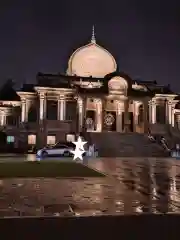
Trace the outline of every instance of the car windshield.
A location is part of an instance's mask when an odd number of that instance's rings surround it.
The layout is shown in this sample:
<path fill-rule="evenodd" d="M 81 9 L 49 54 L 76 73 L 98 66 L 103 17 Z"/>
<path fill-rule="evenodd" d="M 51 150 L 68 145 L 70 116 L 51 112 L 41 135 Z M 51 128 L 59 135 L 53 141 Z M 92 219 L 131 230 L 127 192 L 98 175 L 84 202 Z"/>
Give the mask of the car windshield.
<path fill-rule="evenodd" d="M 48 145 L 47 148 L 59 148 L 57 147 L 63 148 L 61 147 L 68 148 L 73 148 L 76 146 L 71 142 L 57 142 L 57 143 L 52 145 Z"/>

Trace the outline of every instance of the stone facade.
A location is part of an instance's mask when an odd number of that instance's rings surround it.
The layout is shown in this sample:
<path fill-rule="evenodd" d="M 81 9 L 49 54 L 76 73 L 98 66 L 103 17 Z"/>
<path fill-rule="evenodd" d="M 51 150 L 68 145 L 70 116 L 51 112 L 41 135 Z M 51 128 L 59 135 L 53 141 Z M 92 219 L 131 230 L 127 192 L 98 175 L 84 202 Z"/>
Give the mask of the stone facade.
<path fill-rule="evenodd" d="M 167 124 L 180 128 L 180 100 L 179 96 L 171 91 L 169 86 L 160 86 L 154 81 L 148 81 L 134 80 L 124 73 L 117 71 L 117 65 L 115 60 L 111 54 L 105 49 L 96 44 L 95 36 L 93 31 L 92 39 L 90 43 L 76 50 L 69 59 L 67 74 L 37 74 L 37 84 L 33 85 L 25 84 L 20 90 L 16 92 L 19 99 L 4 99 L 0 100 L 0 123 L 1 131 L 6 132 L 7 136 L 11 137 L 12 143 L 16 146 L 29 146 L 34 145 L 40 147 L 60 141 L 72 140 L 74 134 L 84 131 L 93 132 L 102 132 L 109 131 L 123 133 L 131 132 L 142 133 L 147 133 L 150 124 Z"/>

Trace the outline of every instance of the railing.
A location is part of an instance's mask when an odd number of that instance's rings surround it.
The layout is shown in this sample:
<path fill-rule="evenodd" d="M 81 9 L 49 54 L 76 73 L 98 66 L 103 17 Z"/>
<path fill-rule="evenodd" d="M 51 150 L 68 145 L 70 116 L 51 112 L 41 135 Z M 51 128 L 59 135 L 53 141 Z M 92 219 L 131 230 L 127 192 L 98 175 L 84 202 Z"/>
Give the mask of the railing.
<path fill-rule="evenodd" d="M 169 152 L 170 150 L 171 152 L 171 150 L 168 145 L 167 140 L 166 141 L 165 137 L 159 135 L 153 134 L 152 135 L 151 130 L 152 129 L 148 128 L 148 137 L 151 142 L 154 142 L 158 144 L 164 148 L 165 150 Z"/>

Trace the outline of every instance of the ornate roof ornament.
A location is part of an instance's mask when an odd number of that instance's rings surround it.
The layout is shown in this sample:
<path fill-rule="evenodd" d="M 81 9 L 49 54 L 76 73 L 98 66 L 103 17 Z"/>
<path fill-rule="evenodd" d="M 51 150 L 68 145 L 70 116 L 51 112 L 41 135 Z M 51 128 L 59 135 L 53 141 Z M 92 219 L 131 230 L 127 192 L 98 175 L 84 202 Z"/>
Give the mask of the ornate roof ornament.
<path fill-rule="evenodd" d="M 91 43 L 96 43 L 95 33 L 94 24 L 92 27 L 92 32 Z"/>

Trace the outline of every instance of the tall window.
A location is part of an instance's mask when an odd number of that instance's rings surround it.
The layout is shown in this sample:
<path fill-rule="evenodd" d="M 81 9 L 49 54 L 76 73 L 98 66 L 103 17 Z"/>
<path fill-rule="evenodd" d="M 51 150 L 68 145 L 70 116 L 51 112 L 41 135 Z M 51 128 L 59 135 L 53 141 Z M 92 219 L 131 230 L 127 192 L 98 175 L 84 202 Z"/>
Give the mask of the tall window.
<path fill-rule="evenodd" d="M 28 121 L 31 122 L 36 122 L 37 120 L 37 112 L 36 105 L 35 107 L 34 105 L 30 107 L 28 114 Z"/>
<path fill-rule="evenodd" d="M 32 134 L 30 135 L 28 135 L 28 144 L 31 145 L 35 145 L 36 143 L 36 135 Z"/>
<path fill-rule="evenodd" d="M 47 103 L 47 119 L 50 120 L 57 120 L 57 110 L 58 102 L 53 100 L 48 100 Z"/>
<path fill-rule="evenodd" d="M 124 129 L 124 112 L 122 112 L 122 132 Z"/>
<path fill-rule="evenodd" d="M 140 105 L 139 107 L 139 111 L 138 122 L 139 124 L 143 123 L 144 119 L 144 112 L 143 105 Z"/>
<path fill-rule="evenodd" d="M 150 108 L 148 104 L 147 113 L 147 120 L 149 123 L 150 119 L 150 113 L 149 115 Z"/>
<path fill-rule="evenodd" d="M 17 121 L 17 117 L 15 116 L 9 115 L 11 116 L 7 116 L 6 119 L 6 121 L 7 125 L 11 126 L 16 125 Z"/>
<path fill-rule="evenodd" d="M 66 104 L 66 118 L 64 119 L 69 120 L 75 120 L 76 118 L 77 106 L 76 102 L 71 101 L 67 101 Z"/>
<path fill-rule="evenodd" d="M 165 124 L 166 115 L 165 111 L 166 111 L 165 105 L 163 104 L 161 105 L 156 105 L 156 122 L 161 124 Z"/>

